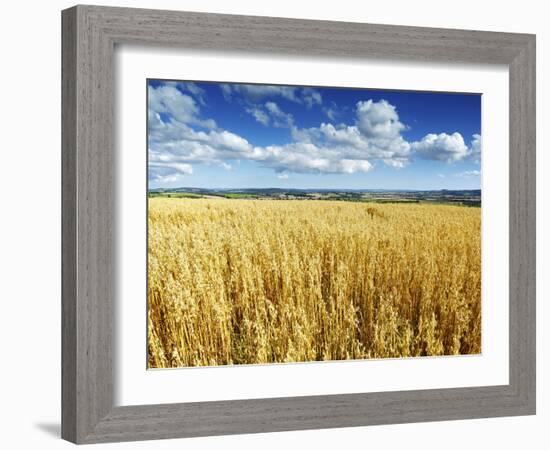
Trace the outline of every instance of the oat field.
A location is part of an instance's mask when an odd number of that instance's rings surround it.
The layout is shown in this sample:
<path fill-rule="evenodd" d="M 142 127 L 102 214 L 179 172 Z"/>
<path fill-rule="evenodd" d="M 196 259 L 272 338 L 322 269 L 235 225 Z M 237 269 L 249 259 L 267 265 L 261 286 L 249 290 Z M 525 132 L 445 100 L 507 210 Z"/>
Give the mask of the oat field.
<path fill-rule="evenodd" d="M 220 365 L 467 354 L 481 352 L 481 256 L 480 239 L 481 209 L 447 205 L 423 204 L 382 204 L 318 200 L 274 200 L 151 198 L 149 202 L 148 229 L 148 363 L 150 368 Z"/>

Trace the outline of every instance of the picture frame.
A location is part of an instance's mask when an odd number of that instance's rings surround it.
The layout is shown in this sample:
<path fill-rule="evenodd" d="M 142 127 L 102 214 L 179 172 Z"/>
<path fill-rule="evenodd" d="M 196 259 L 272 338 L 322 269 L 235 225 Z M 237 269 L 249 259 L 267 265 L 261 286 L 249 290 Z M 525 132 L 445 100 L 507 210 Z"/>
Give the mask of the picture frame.
<path fill-rule="evenodd" d="M 535 117 L 535 35 L 384 25 L 90 6 L 75 6 L 62 12 L 62 437 L 76 444 L 298 430 L 536 414 L 535 307 L 535 158 L 536 140 Z M 257 52 L 276 55 L 312 55 L 324 58 L 380 58 L 402 60 L 507 65 L 509 70 L 509 212 L 510 249 L 509 306 L 509 381 L 508 385 L 423 390 L 127 406 L 114 406 L 113 341 L 115 332 L 113 324 L 116 266 L 113 255 L 115 198 L 114 91 L 114 50 L 118 44 L 138 44 L 206 50 Z"/>

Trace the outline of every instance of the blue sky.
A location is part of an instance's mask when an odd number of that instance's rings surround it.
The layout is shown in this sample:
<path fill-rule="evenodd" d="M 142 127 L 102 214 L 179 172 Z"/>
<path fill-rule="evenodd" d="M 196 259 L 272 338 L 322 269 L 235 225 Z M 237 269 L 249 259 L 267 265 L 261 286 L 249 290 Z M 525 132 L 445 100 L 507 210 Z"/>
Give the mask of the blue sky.
<path fill-rule="evenodd" d="M 476 94 L 410 92 L 386 90 L 216 83 L 148 80 L 148 171 L 149 187 L 255 188 L 259 187 L 377 189 L 480 189 L 481 127 L 481 96 Z"/>

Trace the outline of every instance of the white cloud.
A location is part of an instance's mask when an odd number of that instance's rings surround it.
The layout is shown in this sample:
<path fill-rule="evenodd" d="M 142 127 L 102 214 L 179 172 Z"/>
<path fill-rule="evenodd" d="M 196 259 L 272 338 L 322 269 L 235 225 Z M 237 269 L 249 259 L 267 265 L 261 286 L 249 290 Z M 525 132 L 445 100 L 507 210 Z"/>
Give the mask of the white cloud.
<path fill-rule="evenodd" d="M 219 85 L 219 86 L 223 96 L 226 100 L 227 101 L 231 101 L 231 97 L 233 92 L 233 89 L 231 84 L 223 84 L 223 83 Z"/>
<path fill-rule="evenodd" d="M 169 85 L 164 85 L 156 88 L 149 86 L 148 91 L 148 100 L 149 110 L 156 114 L 164 113 L 169 114 L 176 120 L 182 123 L 186 123 L 196 125 L 205 128 L 213 129 L 217 127 L 215 121 L 211 119 L 203 120 L 199 118 L 200 109 L 195 101 L 191 96 L 181 93 L 176 87 Z"/>
<path fill-rule="evenodd" d="M 160 158 L 167 162 L 208 163 L 220 163 L 228 159 L 246 158 L 254 152 L 252 145 L 245 139 L 233 133 L 224 130 L 220 131 L 212 130 L 207 133 L 184 128 L 180 125 L 168 124 L 160 133 L 156 132 L 149 142 L 150 160 Z"/>
<path fill-rule="evenodd" d="M 149 167 L 149 178 L 154 181 L 161 182 L 168 182 L 166 177 L 176 175 L 183 176 L 193 174 L 192 164 L 217 164 L 228 170 L 232 169 L 226 159 L 235 159 L 253 152 L 253 147 L 247 140 L 235 134 L 225 130 L 218 130 L 198 131 L 185 124 L 175 120 L 165 123 L 160 120 L 157 114 L 149 112 L 149 149 L 148 153 Z"/>
<path fill-rule="evenodd" d="M 224 130 L 220 132 L 216 131 L 210 131 L 209 136 L 208 143 L 212 145 L 216 148 L 220 148 L 225 149 L 230 151 L 241 152 L 245 153 L 251 149 L 250 143 L 245 139 L 233 133 Z"/>
<path fill-rule="evenodd" d="M 455 176 L 465 178 L 479 177 L 481 174 L 482 173 L 478 170 L 471 170 L 467 171 L 456 173 Z"/>
<path fill-rule="evenodd" d="M 370 100 L 366 102 L 358 102 L 356 109 L 356 125 L 322 123 L 318 128 L 300 129 L 293 128 L 292 133 L 293 139 L 298 142 L 312 143 L 323 148 L 339 148 L 341 152 L 341 158 L 364 160 L 379 159 L 390 167 L 401 168 L 408 164 L 412 146 L 399 133 L 406 128 L 400 121 L 394 106 L 383 100 L 376 102 Z"/>
<path fill-rule="evenodd" d="M 388 166 L 396 169 L 400 169 L 403 168 L 408 165 L 409 161 L 408 158 L 404 157 L 401 158 L 397 157 L 393 157 L 395 158 L 390 158 L 382 159 L 383 162 Z"/>
<path fill-rule="evenodd" d="M 304 104 L 309 108 L 313 106 L 322 104 L 322 97 L 318 90 L 311 88 L 303 88 L 288 86 L 260 85 L 248 84 L 221 84 L 220 87 L 224 96 L 227 101 L 231 101 L 235 94 L 239 95 L 246 101 L 252 103 L 257 103 L 269 98 L 281 97 L 292 102 Z"/>
<path fill-rule="evenodd" d="M 182 179 L 184 175 L 190 175 L 194 172 L 190 164 L 175 162 L 152 161 L 149 158 L 148 176 L 150 180 L 159 183 L 173 183 Z"/>
<path fill-rule="evenodd" d="M 266 123 L 289 128 L 292 141 L 286 144 L 265 146 L 254 146 L 246 139 L 234 133 L 216 127 L 215 122 L 202 118 L 199 106 L 191 97 L 172 86 L 163 86 L 149 89 L 149 157 L 150 179 L 159 183 L 176 181 L 192 174 L 194 164 L 218 165 L 230 171 L 232 161 L 248 160 L 275 171 L 282 180 L 292 173 L 339 173 L 348 174 L 368 172 L 373 169 L 375 161 L 380 161 L 391 167 L 400 168 L 408 164 L 414 150 L 423 158 L 452 162 L 460 160 L 475 152 L 468 149 L 459 133 L 451 134 L 428 134 L 419 142 L 410 143 L 400 134 L 407 128 L 400 120 L 396 107 L 384 100 L 358 102 L 356 106 L 356 121 L 352 124 L 321 123 L 318 127 L 299 128 L 295 125 L 293 116 L 283 111 L 276 102 L 270 101 L 260 104 L 249 105 L 247 111 L 260 123 Z M 163 120 L 162 113 L 167 114 L 171 120 Z M 475 141 L 481 139 L 474 137 L 472 149 Z M 215 124 L 211 128 L 204 124 Z M 286 92 L 288 96 L 297 95 Z"/>
<path fill-rule="evenodd" d="M 294 119 L 292 114 L 283 112 L 276 103 L 272 101 L 268 101 L 263 105 L 257 105 L 245 108 L 246 112 L 252 115 L 257 121 L 265 126 L 269 126 L 271 123 L 274 127 L 283 128 L 291 128 L 294 124 Z"/>
<path fill-rule="evenodd" d="M 276 172 L 315 173 L 345 173 L 366 172 L 372 169 L 372 164 L 367 160 L 347 157 L 346 150 L 338 147 L 321 147 L 311 143 L 299 142 L 295 142 L 280 146 L 255 147 L 253 154 L 249 154 L 249 159 L 255 160 L 264 167 L 273 168 Z"/>
<path fill-rule="evenodd" d="M 393 139 L 399 137 L 401 132 L 406 129 L 405 125 L 400 122 L 395 106 L 389 104 L 386 100 L 382 100 L 375 102 L 370 100 L 358 102 L 356 108 L 358 123 L 358 127 L 362 134 L 368 138 L 372 138 Z"/>
<path fill-rule="evenodd" d="M 345 173 L 366 172 L 370 171 L 373 167 L 371 163 L 367 160 L 358 160 L 342 159 L 340 162 L 340 171 Z"/>
<path fill-rule="evenodd" d="M 412 147 L 423 159 L 437 160 L 449 163 L 455 162 L 463 159 L 469 156 L 469 149 L 465 144 L 462 135 L 457 132 L 450 135 L 445 133 L 435 134 L 428 134 L 420 141 L 412 143 Z"/>
<path fill-rule="evenodd" d="M 204 89 L 200 88 L 196 83 L 188 81 L 187 82 L 179 81 L 165 81 L 162 83 L 166 86 L 169 86 L 177 88 L 182 91 L 187 92 L 193 95 L 194 99 L 198 101 L 203 107 L 206 103 L 205 98 L 206 93 L 205 93 Z"/>
<path fill-rule="evenodd" d="M 274 126 L 279 127 L 289 127 L 293 126 L 294 122 L 293 116 L 291 114 L 283 112 L 275 102 L 270 101 L 265 103 L 265 107 L 270 114 L 272 118 Z"/>
<path fill-rule="evenodd" d="M 475 133 L 472 137 L 471 146 L 471 157 L 475 162 L 480 163 L 481 157 L 482 139 L 480 135 Z"/>
<path fill-rule="evenodd" d="M 336 109 L 332 107 L 325 107 L 324 106 L 323 111 L 330 120 L 335 121 L 337 117 L 338 113 Z"/>
<path fill-rule="evenodd" d="M 188 125 L 192 122 L 198 122 L 196 105 L 185 99 L 177 98 L 186 96 L 177 90 L 165 92 L 170 100 L 162 99 L 161 107 L 167 108 L 171 105 L 184 105 L 189 107 L 187 112 L 181 112 L 170 121 L 164 123 L 157 112 L 149 111 L 149 159 L 153 178 L 175 174 L 186 175 L 191 173 L 190 164 L 227 164 L 231 160 L 250 160 L 281 173 L 295 172 L 302 173 L 346 173 L 367 172 L 373 169 L 372 159 L 378 159 L 393 167 L 402 167 L 407 163 L 411 147 L 401 136 L 394 133 L 375 132 L 375 137 L 366 137 L 356 125 L 322 123 L 318 128 L 300 129 L 294 126 L 292 116 L 286 113 L 274 102 L 266 102 L 263 106 L 270 121 L 277 126 L 289 126 L 294 141 L 283 145 L 274 145 L 265 147 L 253 146 L 245 139 L 229 131 L 217 129 L 207 130 L 197 130 Z M 378 104 L 374 104 L 373 111 L 380 116 L 381 112 Z M 359 119 L 365 112 L 358 106 Z M 149 104 L 155 108 L 157 99 Z M 383 107 L 394 108 L 386 102 Z M 391 117 L 397 117 L 392 108 Z"/>
<path fill-rule="evenodd" d="M 245 108 L 245 110 L 255 118 L 255 120 L 265 126 L 268 126 L 270 122 L 269 116 L 260 108 L 262 107 L 251 107 L 249 108 Z"/>
<path fill-rule="evenodd" d="M 288 173 L 279 173 L 278 175 L 277 173 L 277 178 L 280 179 L 288 179 L 289 177 Z"/>
<path fill-rule="evenodd" d="M 194 95 L 199 101 L 202 105 L 205 105 L 205 99 L 204 101 L 205 91 L 194 83 L 192 82 L 185 82 L 187 83 L 183 83 L 182 89 L 187 91 Z"/>
<path fill-rule="evenodd" d="M 301 97 L 304 104 L 309 108 L 313 107 L 315 105 L 322 105 L 322 97 L 319 91 L 312 88 L 302 88 L 301 91 Z"/>

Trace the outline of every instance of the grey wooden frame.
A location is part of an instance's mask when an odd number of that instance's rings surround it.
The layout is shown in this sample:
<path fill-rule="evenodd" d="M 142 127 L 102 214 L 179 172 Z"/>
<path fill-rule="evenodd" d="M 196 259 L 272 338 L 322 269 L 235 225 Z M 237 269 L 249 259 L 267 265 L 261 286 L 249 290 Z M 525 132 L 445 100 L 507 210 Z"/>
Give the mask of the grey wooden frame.
<path fill-rule="evenodd" d="M 261 432 L 535 414 L 535 35 L 256 17 L 88 6 L 78 6 L 62 11 L 62 362 L 62 438 L 78 443 L 87 443 Z M 202 49 L 356 58 L 372 57 L 424 61 L 505 64 L 509 67 L 510 105 L 510 175 L 509 384 L 497 386 L 226 401 L 114 407 L 112 358 L 114 286 L 113 235 L 114 206 L 113 79 L 113 55 L 115 44 L 127 43 Z"/>

